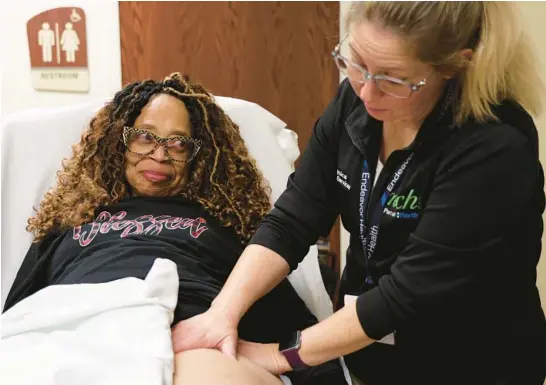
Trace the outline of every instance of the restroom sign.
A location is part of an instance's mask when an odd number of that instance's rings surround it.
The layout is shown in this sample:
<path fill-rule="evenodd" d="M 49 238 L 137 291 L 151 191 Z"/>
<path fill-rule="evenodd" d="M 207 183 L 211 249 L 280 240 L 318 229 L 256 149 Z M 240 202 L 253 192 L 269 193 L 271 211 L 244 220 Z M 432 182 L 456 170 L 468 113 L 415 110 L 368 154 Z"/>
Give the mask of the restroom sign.
<path fill-rule="evenodd" d="M 27 33 L 30 57 L 32 84 L 35 89 L 40 90 L 76 92 L 85 92 L 89 90 L 89 76 L 87 54 L 86 18 L 83 9 L 75 7 L 62 7 L 48 10 L 33 17 L 27 22 Z"/>

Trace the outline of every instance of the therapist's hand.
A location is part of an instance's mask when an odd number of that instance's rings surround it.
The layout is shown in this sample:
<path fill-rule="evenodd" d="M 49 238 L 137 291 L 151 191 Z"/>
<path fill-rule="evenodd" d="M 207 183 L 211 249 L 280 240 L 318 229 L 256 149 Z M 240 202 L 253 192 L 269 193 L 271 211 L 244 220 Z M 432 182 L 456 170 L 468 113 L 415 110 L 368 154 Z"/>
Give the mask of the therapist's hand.
<path fill-rule="evenodd" d="M 285 357 L 280 353 L 278 344 L 273 343 L 267 344 L 263 344 L 241 340 L 238 341 L 237 354 L 251 361 L 265 369 L 271 373 L 277 375 L 279 375 L 292 370 Z"/>
<path fill-rule="evenodd" d="M 203 348 L 216 349 L 232 357 L 236 357 L 236 349 L 238 336 L 236 323 L 231 321 L 223 314 L 211 308 L 206 312 L 183 321 L 176 324 L 172 331 L 172 335 L 173 349 L 175 354 L 184 351 Z"/>

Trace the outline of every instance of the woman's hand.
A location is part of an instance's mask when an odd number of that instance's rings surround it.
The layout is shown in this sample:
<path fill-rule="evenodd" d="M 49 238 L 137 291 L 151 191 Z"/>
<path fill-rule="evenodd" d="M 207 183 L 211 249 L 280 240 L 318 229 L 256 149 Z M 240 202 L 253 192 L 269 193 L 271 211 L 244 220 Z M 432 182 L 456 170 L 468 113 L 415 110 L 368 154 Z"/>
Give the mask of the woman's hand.
<path fill-rule="evenodd" d="M 278 344 L 263 344 L 241 340 L 239 340 L 237 348 L 238 356 L 241 356 L 251 361 L 265 369 L 271 373 L 276 375 L 280 375 L 293 369 L 290 366 L 282 353 L 280 353 Z"/>
<path fill-rule="evenodd" d="M 212 308 L 206 312 L 182 321 L 175 325 L 172 331 L 172 335 L 173 349 L 175 354 L 184 351 L 203 348 L 217 349 L 226 354 L 235 358 L 236 356 L 236 349 L 238 335 L 236 323 L 229 320 L 230 319 Z"/>

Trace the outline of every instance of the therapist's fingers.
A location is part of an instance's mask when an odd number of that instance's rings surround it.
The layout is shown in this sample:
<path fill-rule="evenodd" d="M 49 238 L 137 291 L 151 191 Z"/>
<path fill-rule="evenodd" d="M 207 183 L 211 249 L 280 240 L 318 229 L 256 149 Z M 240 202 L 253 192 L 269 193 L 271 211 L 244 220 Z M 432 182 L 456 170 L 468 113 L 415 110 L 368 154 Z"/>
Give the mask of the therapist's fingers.
<path fill-rule="evenodd" d="M 204 313 L 179 322 L 172 330 L 172 337 L 173 349 L 175 353 L 196 349 L 217 349 L 228 355 L 232 356 L 236 356 L 236 351 L 237 331 L 236 326 L 231 325 L 224 319 L 208 312 Z"/>
<path fill-rule="evenodd" d="M 237 344 L 237 337 L 229 336 L 225 338 L 225 340 L 221 343 L 220 348 L 221 352 L 225 354 L 234 358 L 236 358 L 237 354 L 236 350 Z"/>

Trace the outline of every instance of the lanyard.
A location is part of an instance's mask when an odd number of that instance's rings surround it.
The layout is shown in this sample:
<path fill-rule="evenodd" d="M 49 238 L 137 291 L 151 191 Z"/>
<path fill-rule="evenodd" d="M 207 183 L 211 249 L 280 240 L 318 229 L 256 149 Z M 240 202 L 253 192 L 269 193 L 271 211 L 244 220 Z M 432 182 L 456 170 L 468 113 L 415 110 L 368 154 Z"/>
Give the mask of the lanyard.
<path fill-rule="evenodd" d="M 384 205 L 387 201 L 390 194 L 395 188 L 402 177 L 413 157 L 412 152 L 405 161 L 401 164 L 393 175 L 385 190 L 381 196 L 381 198 L 375 205 L 372 210 L 370 218 L 370 222 L 366 225 L 366 215 L 373 186 L 371 180 L 371 176 L 367 160 L 363 161 L 359 201 L 360 231 L 360 237 L 365 260 L 366 274 L 366 283 L 372 285 L 374 281 L 369 269 L 369 260 L 372 256 L 375 250 L 379 234 L 381 214 L 382 214 Z"/>

